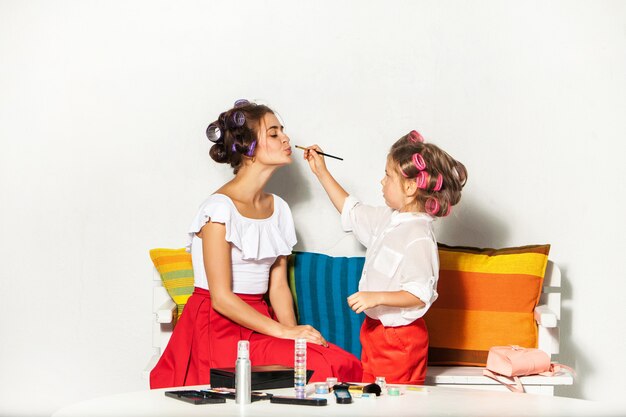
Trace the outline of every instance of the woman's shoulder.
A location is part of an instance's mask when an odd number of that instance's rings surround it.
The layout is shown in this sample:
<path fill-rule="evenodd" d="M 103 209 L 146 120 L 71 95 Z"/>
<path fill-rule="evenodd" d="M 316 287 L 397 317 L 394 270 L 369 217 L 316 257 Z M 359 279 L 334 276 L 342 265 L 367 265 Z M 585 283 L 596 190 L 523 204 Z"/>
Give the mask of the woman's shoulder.
<path fill-rule="evenodd" d="M 274 204 L 274 209 L 277 210 L 290 210 L 289 204 L 282 198 L 278 195 L 271 193 L 269 194 L 274 197 L 273 198 Z"/>

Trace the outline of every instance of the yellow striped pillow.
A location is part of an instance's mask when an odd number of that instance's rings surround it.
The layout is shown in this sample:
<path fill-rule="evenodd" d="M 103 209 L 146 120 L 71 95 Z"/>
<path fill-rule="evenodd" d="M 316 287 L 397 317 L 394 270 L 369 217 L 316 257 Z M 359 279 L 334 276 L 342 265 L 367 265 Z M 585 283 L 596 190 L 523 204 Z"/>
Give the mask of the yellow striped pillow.
<path fill-rule="evenodd" d="M 429 334 L 429 365 L 467 365 L 484 366 L 489 348 L 498 345 L 519 345 L 525 347 L 537 347 L 537 329 L 533 313 L 541 293 L 550 245 L 536 245 L 498 249 L 485 249 L 465 247 L 455 247 L 439 244 L 440 274 L 437 289 L 439 297 L 425 316 Z"/>
<path fill-rule="evenodd" d="M 181 315 L 185 304 L 192 293 L 194 289 L 194 277 L 191 256 L 184 248 L 176 249 L 157 248 L 150 250 L 150 256 L 154 265 L 161 277 L 164 286 L 172 299 L 177 305 L 178 313 L 177 318 Z"/>

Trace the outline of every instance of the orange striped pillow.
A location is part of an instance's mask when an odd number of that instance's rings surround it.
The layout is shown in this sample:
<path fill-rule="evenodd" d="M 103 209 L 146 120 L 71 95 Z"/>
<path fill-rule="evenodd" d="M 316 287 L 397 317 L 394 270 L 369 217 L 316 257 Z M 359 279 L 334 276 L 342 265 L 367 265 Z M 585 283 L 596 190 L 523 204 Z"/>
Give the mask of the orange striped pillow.
<path fill-rule="evenodd" d="M 149 251 L 153 263 L 160 275 L 164 286 L 172 299 L 177 305 L 177 317 L 180 317 L 187 301 L 194 289 L 194 277 L 191 256 L 184 248 L 177 249 L 157 248 Z"/>
<path fill-rule="evenodd" d="M 429 365 L 465 365 L 484 366 L 489 348 L 498 345 L 517 345 L 525 347 L 537 347 L 537 329 L 533 313 L 541 293 L 550 245 L 536 245 L 498 249 L 486 249 L 466 247 L 456 247 L 439 244 L 440 272 L 437 290 L 439 297 L 425 316 L 429 334 Z"/>

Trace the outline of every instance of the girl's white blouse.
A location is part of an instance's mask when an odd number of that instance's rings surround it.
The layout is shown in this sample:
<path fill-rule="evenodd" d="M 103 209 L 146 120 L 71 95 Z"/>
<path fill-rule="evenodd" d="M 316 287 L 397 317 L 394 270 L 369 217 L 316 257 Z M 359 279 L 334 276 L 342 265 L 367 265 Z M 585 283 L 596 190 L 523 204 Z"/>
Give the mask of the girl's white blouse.
<path fill-rule="evenodd" d="M 417 213 L 399 212 L 388 207 L 375 207 L 364 205 L 352 196 L 347 196 L 341 214 L 342 227 L 346 231 L 352 231 L 358 240 L 367 248 L 364 266 L 359 284 L 359 291 L 396 291 L 403 290 L 412 294 L 425 303 L 425 307 L 404 308 L 385 306 L 375 307 L 364 311 L 369 317 L 380 320 L 385 327 L 395 327 L 409 324 L 424 315 L 438 296 L 436 290 L 439 268 L 439 260 L 436 240 L 433 230 L 433 218 L 425 213 Z"/>
<path fill-rule="evenodd" d="M 196 234 L 208 221 L 223 223 L 226 228 L 226 240 L 231 243 L 232 279 L 232 289 L 234 293 L 249 294 L 264 294 L 268 289 L 270 268 L 278 256 L 291 254 L 293 247 L 297 242 L 294 224 L 290 209 L 286 202 L 277 195 L 273 195 L 274 203 L 274 210 L 271 216 L 265 219 L 254 219 L 242 216 L 238 211 L 232 200 L 228 196 L 221 194 L 214 194 L 202 203 L 188 230 L 189 236 L 188 250 L 192 256 L 195 286 L 209 290 L 205 271 L 202 246 L 202 241 Z"/>

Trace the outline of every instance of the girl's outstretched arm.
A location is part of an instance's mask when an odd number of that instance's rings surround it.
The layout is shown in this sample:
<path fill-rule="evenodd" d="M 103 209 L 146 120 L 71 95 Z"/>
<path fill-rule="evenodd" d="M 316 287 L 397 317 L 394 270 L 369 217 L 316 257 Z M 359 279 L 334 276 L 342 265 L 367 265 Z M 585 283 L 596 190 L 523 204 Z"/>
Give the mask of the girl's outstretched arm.
<path fill-rule="evenodd" d="M 316 176 L 327 193 L 331 201 L 340 214 L 342 212 L 345 200 L 348 194 L 329 172 L 325 164 L 324 157 L 317 153 L 323 150 L 317 145 L 312 145 L 307 147 L 304 153 L 304 159 L 308 161 L 311 170 Z"/>

